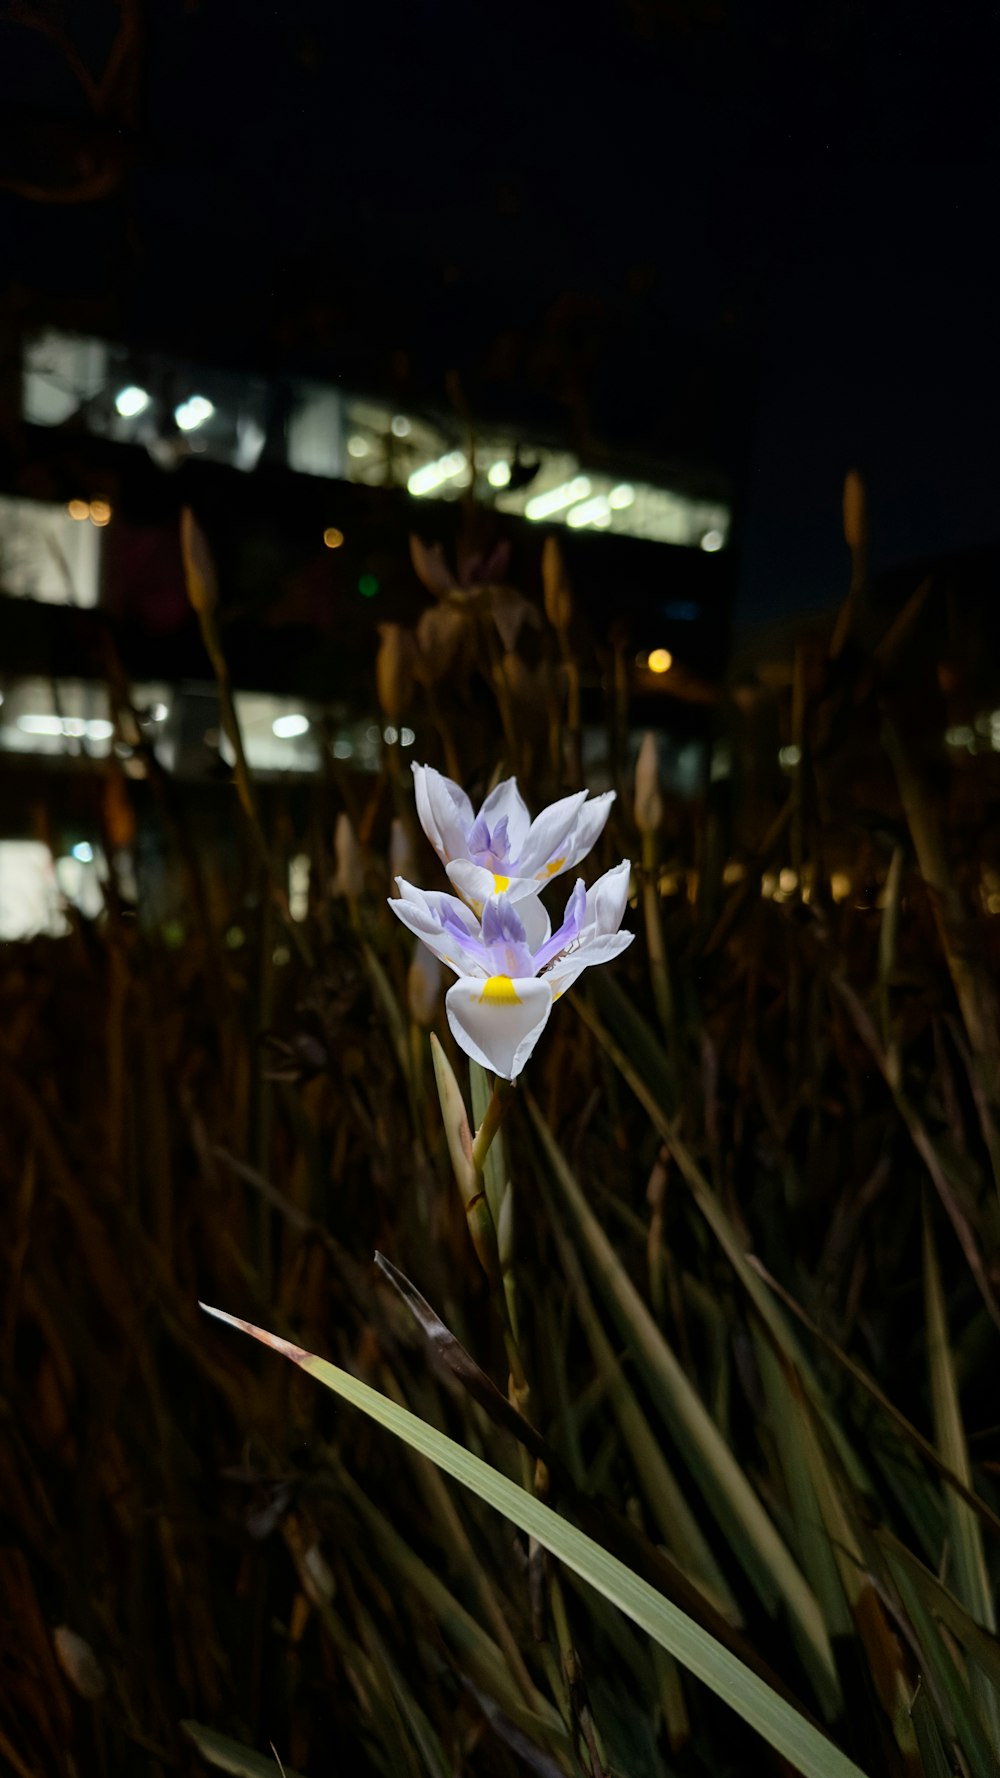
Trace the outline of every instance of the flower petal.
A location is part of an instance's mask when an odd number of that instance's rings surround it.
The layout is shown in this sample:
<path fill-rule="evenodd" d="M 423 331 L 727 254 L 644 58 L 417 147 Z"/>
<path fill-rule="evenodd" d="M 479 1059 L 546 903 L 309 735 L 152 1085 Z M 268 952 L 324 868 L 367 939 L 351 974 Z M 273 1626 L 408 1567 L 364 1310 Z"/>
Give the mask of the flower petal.
<path fill-rule="evenodd" d="M 508 821 L 507 837 L 510 858 L 516 858 L 523 844 L 530 827 L 530 814 L 517 786 L 516 778 L 512 777 L 500 782 L 488 796 L 479 812 L 479 819 L 485 819 L 491 832 L 495 831 L 501 819 L 506 816 Z"/>
<path fill-rule="evenodd" d="M 479 905 L 496 893 L 505 893 L 511 901 L 519 903 L 528 898 L 538 898 L 539 886 L 533 877 L 520 878 L 498 876 L 486 868 L 462 859 L 456 859 L 446 865 L 447 874 L 454 887 L 470 902 Z"/>
<path fill-rule="evenodd" d="M 534 959 L 536 968 L 540 971 L 557 958 L 561 952 L 567 951 L 581 937 L 586 909 L 586 894 L 583 880 L 578 878 L 567 901 L 563 921 L 556 931 L 537 951 Z"/>
<path fill-rule="evenodd" d="M 401 893 L 398 899 L 390 899 L 388 904 L 405 926 L 421 940 L 433 954 L 460 974 L 473 975 L 483 967 L 483 950 L 479 924 L 465 903 L 444 892 L 424 892 L 399 877 L 395 880 Z"/>
<path fill-rule="evenodd" d="M 464 856 L 466 849 L 466 837 L 473 824 L 474 814 L 470 800 L 460 787 L 431 767 L 413 763 L 417 814 L 424 832 L 445 864 L 452 858 Z"/>
<path fill-rule="evenodd" d="M 592 928 L 597 935 L 606 935 L 618 931 L 627 904 L 631 871 L 630 860 L 622 860 L 620 864 L 598 878 L 587 893 L 584 930 Z"/>
<path fill-rule="evenodd" d="M 588 854 L 602 833 L 607 822 L 616 793 L 612 790 L 592 798 L 581 810 L 571 834 L 572 847 L 566 859 L 564 868 L 569 869 Z"/>
<path fill-rule="evenodd" d="M 517 904 L 517 910 L 524 928 L 527 944 L 533 955 L 548 941 L 551 931 L 551 922 L 547 911 L 538 897 L 537 886 L 532 879 L 514 880 L 520 885 L 531 883 L 532 895 L 514 893 L 514 882 L 507 893 L 509 900 Z"/>
<path fill-rule="evenodd" d="M 446 1011 L 451 1030 L 461 1048 L 484 1067 L 510 1081 L 517 1077 L 531 1053 L 549 1017 L 554 997 L 547 981 L 532 978 L 516 979 L 495 976 L 489 980 L 463 978 L 453 984 L 446 997 Z"/>
<path fill-rule="evenodd" d="M 558 998 L 568 990 L 587 967 L 610 961 L 626 949 L 632 942 L 635 935 L 629 932 L 619 932 L 612 934 L 584 939 L 561 960 L 552 965 L 541 979 L 550 984 L 554 998 Z"/>
<path fill-rule="evenodd" d="M 549 806 L 536 817 L 519 850 L 512 849 L 512 856 L 518 875 L 534 875 L 543 881 L 567 867 L 571 844 L 570 837 L 587 797 L 587 791 L 580 791 L 564 798 Z"/>

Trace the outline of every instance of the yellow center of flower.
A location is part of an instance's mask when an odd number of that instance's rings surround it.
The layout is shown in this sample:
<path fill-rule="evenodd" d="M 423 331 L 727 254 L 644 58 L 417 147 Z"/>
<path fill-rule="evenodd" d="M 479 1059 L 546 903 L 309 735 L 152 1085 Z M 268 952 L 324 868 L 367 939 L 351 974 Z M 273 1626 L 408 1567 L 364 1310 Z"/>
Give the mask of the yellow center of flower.
<path fill-rule="evenodd" d="M 506 892 L 509 886 L 509 876 L 493 873 L 494 877 L 495 893 L 501 893 Z"/>
<path fill-rule="evenodd" d="M 485 981 L 479 1004 L 500 1005 L 522 1004 L 510 977 L 506 975 L 493 975 Z"/>
<path fill-rule="evenodd" d="M 565 864 L 565 857 L 560 857 L 550 861 L 545 867 L 545 875 L 551 877 L 560 872 Z"/>

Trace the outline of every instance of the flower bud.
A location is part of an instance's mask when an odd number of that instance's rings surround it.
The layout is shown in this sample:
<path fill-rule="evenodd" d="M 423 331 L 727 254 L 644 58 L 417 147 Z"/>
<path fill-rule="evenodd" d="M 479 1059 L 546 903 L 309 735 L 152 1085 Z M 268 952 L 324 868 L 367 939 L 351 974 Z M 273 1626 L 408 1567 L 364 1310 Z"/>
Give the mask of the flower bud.
<path fill-rule="evenodd" d="M 205 536 L 189 507 L 183 507 L 181 514 L 181 546 L 187 593 L 192 608 L 199 614 L 210 614 L 215 608 L 218 596 L 217 579 L 214 562 Z"/>
<path fill-rule="evenodd" d="M 376 688 L 379 703 L 390 723 L 398 726 L 412 698 L 416 645 L 413 634 L 401 625 L 392 622 L 378 625 L 381 640 L 375 666 Z"/>
<path fill-rule="evenodd" d="M 392 820 L 390 832 L 389 851 L 390 878 L 394 894 L 396 878 L 401 876 L 408 881 L 413 881 L 416 875 L 416 865 L 407 828 L 404 822 L 397 817 Z"/>
<path fill-rule="evenodd" d="M 407 977 L 407 998 L 410 1015 L 419 1026 L 427 1030 L 434 1024 L 440 1000 L 442 983 L 442 971 L 440 962 L 422 942 L 418 941 Z"/>
<path fill-rule="evenodd" d="M 451 668 L 460 645 L 467 633 L 468 617 L 460 606 L 450 603 L 425 608 L 416 625 L 416 641 L 419 656 L 415 670 L 422 683 L 432 685 L 438 682 Z"/>
<path fill-rule="evenodd" d="M 865 485 L 857 471 L 849 470 L 845 478 L 843 496 L 843 525 L 845 541 L 853 554 L 864 551 L 867 540 L 867 507 Z"/>
<path fill-rule="evenodd" d="M 634 795 L 634 817 L 637 828 L 643 835 L 654 833 L 659 829 L 663 816 L 663 804 L 658 781 L 658 755 L 656 739 L 652 731 L 647 731 L 641 746 L 636 765 Z"/>
<path fill-rule="evenodd" d="M 55 1628 L 51 1634 L 59 1663 L 70 1682 L 82 1698 L 92 1701 L 100 1697 L 106 1690 L 106 1677 L 90 1645 L 77 1633 L 63 1624 Z"/>
<path fill-rule="evenodd" d="M 550 623 L 560 634 L 567 629 L 572 618 L 572 597 L 564 558 L 557 539 L 550 535 L 545 541 L 542 554 L 542 575 L 545 611 Z"/>
<path fill-rule="evenodd" d="M 337 817 L 334 836 L 334 846 L 336 869 L 331 889 L 333 895 L 355 900 L 360 899 L 364 889 L 364 874 L 361 850 L 349 816 L 343 810 Z"/>

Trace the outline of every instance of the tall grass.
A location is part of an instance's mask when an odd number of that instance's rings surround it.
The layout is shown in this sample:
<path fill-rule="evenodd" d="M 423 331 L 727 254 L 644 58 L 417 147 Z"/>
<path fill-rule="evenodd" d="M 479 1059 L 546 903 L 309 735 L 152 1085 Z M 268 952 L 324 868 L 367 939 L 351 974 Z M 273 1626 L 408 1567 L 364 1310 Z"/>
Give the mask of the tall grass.
<path fill-rule="evenodd" d="M 333 1771 L 397 1774 L 731 1774 L 788 1767 L 685 1663 L 545 1550 L 546 1507 L 593 1542 L 870 1775 L 1000 1772 L 1000 1648 L 995 1637 L 997 1272 L 995 920 L 981 896 L 976 828 L 934 784 L 900 695 L 922 611 L 869 640 L 853 490 L 854 578 L 826 655 L 790 662 L 787 689 L 762 695 L 767 721 L 799 750 L 789 772 L 745 770 L 738 703 L 719 704 L 734 753 L 735 824 L 724 835 L 712 804 L 646 797 L 636 826 L 628 762 L 625 658 L 590 641 L 550 548 L 543 607 L 493 584 L 452 591 L 446 564 L 415 555 L 438 599 L 418 634 L 385 636 L 378 680 L 390 722 L 414 726 L 419 756 L 460 771 L 471 793 L 512 769 L 536 805 L 575 784 L 586 719 L 605 673 L 618 800 L 601 860 L 636 859 L 630 953 L 559 1004 L 488 1155 L 483 1215 L 454 1173 L 435 1083 L 452 1078 L 475 1128 L 489 1099 L 409 975 L 412 943 L 388 911 L 390 828 L 435 881 L 414 820 L 406 752 L 390 744 L 378 780 L 351 779 L 334 759 L 305 798 L 254 785 L 241 763 L 232 801 L 244 856 L 236 875 L 192 839 L 182 798 L 161 784 L 162 833 L 186 885 L 183 934 L 156 929 L 130 914 L 114 886 L 131 831 L 106 797 L 107 914 L 65 939 L 7 948 L 0 977 L 0 1080 L 5 1328 L 0 1761 L 15 1774 Z M 204 1321 L 200 1297 L 321 1357 L 495 1471 L 507 1517 L 293 1368 Z M 213 658 L 225 664 L 225 601 L 196 528 L 187 527 L 188 569 Z M 292 921 L 285 891 L 290 856 L 313 855 L 308 917 Z M 358 846 L 334 877 L 333 832 L 346 811 Z M 989 757 L 969 762 L 961 791 L 991 796 Z"/>

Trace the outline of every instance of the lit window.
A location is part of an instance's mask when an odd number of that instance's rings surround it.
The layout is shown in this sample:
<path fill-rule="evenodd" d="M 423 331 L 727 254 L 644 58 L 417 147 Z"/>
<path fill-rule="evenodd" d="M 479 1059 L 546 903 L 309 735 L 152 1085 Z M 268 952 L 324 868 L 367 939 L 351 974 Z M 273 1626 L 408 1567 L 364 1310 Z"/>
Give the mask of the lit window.
<path fill-rule="evenodd" d="M 78 522 L 81 517 L 91 517 L 90 505 L 81 515 L 77 509 L 85 503 L 73 500 L 68 507 L 0 495 L 0 589 L 9 596 L 31 599 L 47 603 L 93 607 L 98 601 L 100 542 L 93 525 Z"/>
<path fill-rule="evenodd" d="M 47 846 L 37 841 L 0 840 L 0 940 L 9 941 L 25 940 L 39 935 L 62 936 L 69 930 L 60 905 L 59 887 L 51 854 Z"/>

